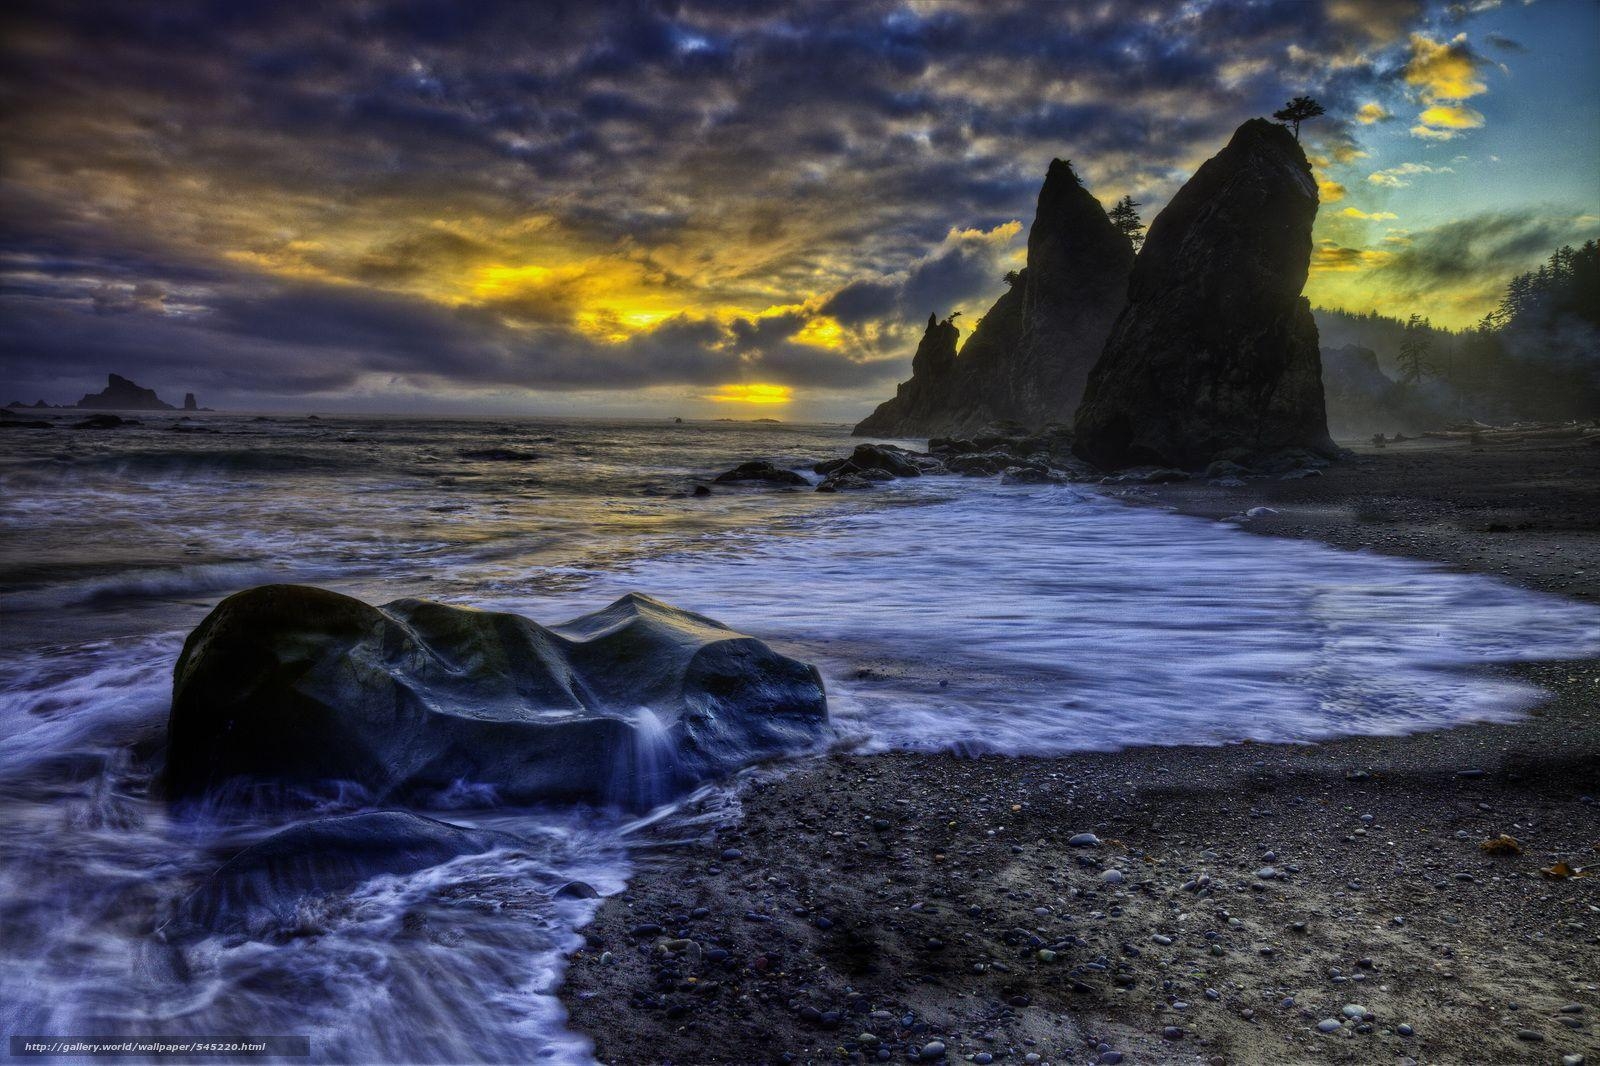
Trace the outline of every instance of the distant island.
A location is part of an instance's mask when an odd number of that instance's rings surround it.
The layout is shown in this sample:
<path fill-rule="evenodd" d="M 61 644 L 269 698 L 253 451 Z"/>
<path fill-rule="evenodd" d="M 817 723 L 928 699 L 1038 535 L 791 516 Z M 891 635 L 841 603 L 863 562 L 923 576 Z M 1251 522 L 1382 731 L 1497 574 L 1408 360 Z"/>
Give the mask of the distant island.
<path fill-rule="evenodd" d="M 99 393 L 87 393 L 74 405 L 51 405 L 41 399 L 31 405 L 16 400 L 9 404 L 9 408 L 26 409 L 74 409 L 159 411 L 180 409 L 162 400 L 153 389 L 143 387 L 117 373 L 109 373 L 107 387 Z M 189 412 L 211 410 L 200 407 L 194 392 L 185 393 L 182 410 Z"/>

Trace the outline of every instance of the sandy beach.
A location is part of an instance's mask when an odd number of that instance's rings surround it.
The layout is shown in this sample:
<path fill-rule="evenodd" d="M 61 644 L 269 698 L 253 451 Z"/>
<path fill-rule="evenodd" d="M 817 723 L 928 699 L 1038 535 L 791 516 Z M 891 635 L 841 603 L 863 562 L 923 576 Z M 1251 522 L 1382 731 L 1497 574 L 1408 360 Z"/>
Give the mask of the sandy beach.
<path fill-rule="evenodd" d="M 1154 747 L 1044 759 L 841 753 L 754 781 L 742 794 L 742 817 L 690 842 L 660 839 L 624 892 L 608 899 L 571 961 L 561 998 L 603 1062 L 733 1063 L 846 1061 L 1097 1062 L 1593 1062 L 1600 1053 L 1600 878 L 1580 875 L 1600 861 L 1600 661 L 1494 668 L 1552 693 L 1521 722 L 1304 745 Z M 1568 597 L 1600 598 L 1600 450 L 1571 444 L 1482 447 L 1427 442 L 1369 449 L 1311 479 L 1253 481 L 1232 490 L 1197 483 L 1121 490 L 1130 502 L 1219 518 L 1272 508 L 1240 523 L 1252 532 L 1427 559 Z"/>

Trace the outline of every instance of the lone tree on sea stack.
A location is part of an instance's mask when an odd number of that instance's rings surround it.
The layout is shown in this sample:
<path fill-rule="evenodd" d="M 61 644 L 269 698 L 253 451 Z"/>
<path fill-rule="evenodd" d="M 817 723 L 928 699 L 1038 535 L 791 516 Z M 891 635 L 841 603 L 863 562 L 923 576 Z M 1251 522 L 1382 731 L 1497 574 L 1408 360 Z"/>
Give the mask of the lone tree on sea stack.
<path fill-rule="evenodd" d="M 1307 96 L 1298 96 L 1289 101 L 1282 110 L 1272 113 L 1274 119 L 1291 125 L 1297 143 L 1299 139 L 1300 126 L 1302 122 L 1325 114 L 1325 109 L 1313 99 Z"/>
<path fill-rule="evenodd" d="M 1130 196 L 1124 196 L 1108 213 L 1108 217 L 1118 231 L 1128 238 L 1136 250 L 1142 245 L 1145 236 L 1141 231 L 1145 228 L 1139 217 L 1138 210 L 1142 205 Z"/>

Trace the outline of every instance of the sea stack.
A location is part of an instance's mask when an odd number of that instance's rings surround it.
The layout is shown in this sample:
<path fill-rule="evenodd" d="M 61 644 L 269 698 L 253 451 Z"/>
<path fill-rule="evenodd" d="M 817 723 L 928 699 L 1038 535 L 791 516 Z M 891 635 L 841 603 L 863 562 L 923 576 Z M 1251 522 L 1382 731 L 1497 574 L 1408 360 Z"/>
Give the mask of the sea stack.
<path fill-rule="evenodd" d="M 144 388 L 117 374 L 108 374 L 108 387 L 99 393 L 87 394 L 76 404 L 78 408 L 110 410 L 173 410 L 172 405 L 161 400 L 153 389 Z"/>
<path fill-rule="evenodd" d="M 185 394 L 182 410 L 190 412 L 198 411 L 199 407 L 194 393 L 189 392 Z"/>
<path fill-rule="evenodd" d="M 1258 118 L 1241 125 L 1223 151 L 1206 162 L 1155 219 L 1132 272 L 1126 305 L 1090 378 L 1075 424 L 1074 453 L 1107 470 L 1146 463 L 1195 469 L 1217 458 L 1237 458 L 1297 447 L 1330 456 L 1338 451 L 1328 436 L 1316 326 L 1302 290 L 1308 274 L 1312 227 L 1318 204 L 1317 187 L 1303 150 L 1285 127 Z"/>
<path fill-rule="evenodd" d="M 1124 301 L 1133 252 L 1130 242 L 1110 221 L 1100 203 L 1086 190 L 1067 161 L 1053 161 L 1038 198 L 1035 219 L 1029 232 L 1027 266 L 982 319 L 958 356 L 956 349 L 959 332 L 953 323 L 932 317 L 913 362 L 913 377 L 853 431 L 862 436 L 915 437 L 976 433 L 996 423 L 1009 422 L 1031 429 L 1068 421 L 1080 397 L 1087 376 Z"/>

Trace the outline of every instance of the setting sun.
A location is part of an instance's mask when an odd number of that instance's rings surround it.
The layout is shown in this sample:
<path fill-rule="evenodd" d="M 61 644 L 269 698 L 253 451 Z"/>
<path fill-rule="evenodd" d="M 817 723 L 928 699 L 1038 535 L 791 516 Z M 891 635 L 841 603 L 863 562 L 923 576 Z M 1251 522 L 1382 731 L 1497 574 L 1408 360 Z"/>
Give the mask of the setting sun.
<path fill-rule="evenodd" d="M 778 405 L 790 403 L 793 398 L 793 389 L 788 386 L 765 384 L 733 384 L 721 386 L 716 393 L 709 394 L 706 398 L 718 403 L 745 403 L 759 405 Z"/>

